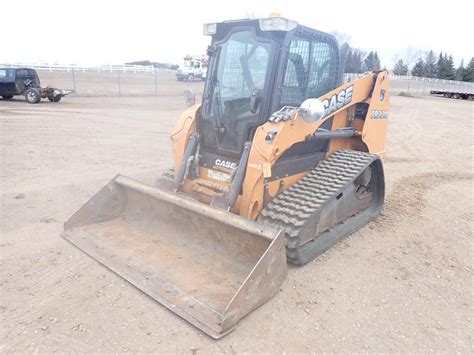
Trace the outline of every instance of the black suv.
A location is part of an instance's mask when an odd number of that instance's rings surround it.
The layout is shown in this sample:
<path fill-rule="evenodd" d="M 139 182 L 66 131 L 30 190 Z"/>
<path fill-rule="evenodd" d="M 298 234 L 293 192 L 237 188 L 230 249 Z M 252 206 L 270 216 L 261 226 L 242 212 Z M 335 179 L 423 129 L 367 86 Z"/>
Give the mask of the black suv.
<path fill-rule="evenodd" d="M 47 98 L 52 102 L 59 102 L 61 98 L 73 92 L 72 90 L 66 90 L 53 88 L 51 87 L 41 88 L 40 84 L 40 80 L 36 71 L 30 68 L 0 68 L 0 95 L 5 99 L 10 99 L 17 95 L 23 95 L 28 103 L 38 103 L 43 98 Z"/>

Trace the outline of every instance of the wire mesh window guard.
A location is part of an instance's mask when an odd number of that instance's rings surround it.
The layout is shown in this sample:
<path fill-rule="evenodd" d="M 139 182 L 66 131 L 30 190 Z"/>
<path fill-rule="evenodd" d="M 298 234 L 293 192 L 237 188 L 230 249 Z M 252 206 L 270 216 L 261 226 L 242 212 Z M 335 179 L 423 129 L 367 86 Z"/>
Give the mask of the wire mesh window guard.
<path fill-rule="evenodd" d="M 337 54 L 334 48 L 329 43 L 314 40 L 312 41 L 300 38 L 296 38 L 291 41 L 280 103 L 280 107 L 287 105 L 290 106 L 297 106 L 308 97 L 318 97 L 332 89 L 336 78 L 337 62 Z"/>

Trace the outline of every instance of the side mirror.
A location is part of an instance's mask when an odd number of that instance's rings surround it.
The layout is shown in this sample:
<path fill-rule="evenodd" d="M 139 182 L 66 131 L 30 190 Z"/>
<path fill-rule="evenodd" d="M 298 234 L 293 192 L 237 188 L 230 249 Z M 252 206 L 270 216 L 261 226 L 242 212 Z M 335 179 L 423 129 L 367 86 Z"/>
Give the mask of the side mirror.
<path fill-rule="evenodd" d="M 305 122 L 310 123 L 314 123 L 320 120 L 324 117 L 325 107 L 319 99 L 311 98 L 305 100 L 300 106 L 299 111 L 300 115 Z"/>
<path fill-rule="evenodd" d="M 188 87 L 189 88 L 186 88 L 184 92 L 185 100 L 186 104 L 188 107 L 194 105 L 196 102 L 195 94 L 192 89 Z"/>

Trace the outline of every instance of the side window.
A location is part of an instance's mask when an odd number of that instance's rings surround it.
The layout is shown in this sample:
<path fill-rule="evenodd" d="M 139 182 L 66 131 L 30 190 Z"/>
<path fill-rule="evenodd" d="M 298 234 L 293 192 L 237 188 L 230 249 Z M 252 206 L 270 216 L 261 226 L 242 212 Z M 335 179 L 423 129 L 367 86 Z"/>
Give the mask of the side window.
<path fill-rule="evenodd" d="M 19 77 L 26 77 L 28 76 L 27 71 L 26 69 L 17 69 L 16 72 L 16 76 Z"/>
<path fill-rule="evenodd" d="M 290 106 L 297 106 L 308 97 L 319 97 L 334 88 L 338 60 L 336 48 L 329 43 L 315 40 L 315 42 L 300 38 L 296 38 L 291 41 L 288 56 L 280 103 L 280 107 L 287 105 Z"/>
<path fill-rule="evenodd" d="M 308 97 L 319 97 L 324 94 L 333 89 L 335 79 L 337 75 L 336 71 L 337 55 L 335 48 L 326 42 L 314 42 L 312 48 L 312 52 L 311 59 L 312 57 L 311 69 L 309 77 L 308 92 Z"/>
<path fill-rule="evenodd" d="M 8 78 L 10 79 L 14 77 L 14 69 L 0 69 L 0 78 Z"/>
<path fill-rule="evenodd" d="M 281 102 L 281 106 L 288 105 L 297 105 L 303 101 L 306 93 L 306 85 L 308 77 L 308 69 L 310 53 L 310 42 L 303 39 L 295 39 L 291 42 L 289 51 L 286 71 L 282 91 Z"/>

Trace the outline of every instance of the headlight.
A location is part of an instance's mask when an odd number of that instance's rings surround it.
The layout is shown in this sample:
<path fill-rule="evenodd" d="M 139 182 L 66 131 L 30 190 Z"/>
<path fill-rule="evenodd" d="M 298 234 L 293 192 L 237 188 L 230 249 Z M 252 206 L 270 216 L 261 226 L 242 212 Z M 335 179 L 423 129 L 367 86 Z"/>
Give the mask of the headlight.
<path fill-rule="evenodd" d="M 298 22 L 284 18 L 280 17 L 271 17 L 273 18 L 259 19 L 259 25 L 261 30 L 264 31 L 290 31 L 296 28 L 298 24 Z"/>
<path fill-rule="evenodd" d="M 208 23 L 203 25 L 203 34 L 206 35 L 214 35 L 216 32 L 217 27 L 217 23 Z"/>

